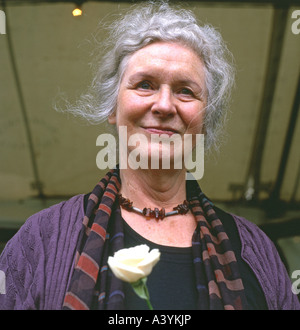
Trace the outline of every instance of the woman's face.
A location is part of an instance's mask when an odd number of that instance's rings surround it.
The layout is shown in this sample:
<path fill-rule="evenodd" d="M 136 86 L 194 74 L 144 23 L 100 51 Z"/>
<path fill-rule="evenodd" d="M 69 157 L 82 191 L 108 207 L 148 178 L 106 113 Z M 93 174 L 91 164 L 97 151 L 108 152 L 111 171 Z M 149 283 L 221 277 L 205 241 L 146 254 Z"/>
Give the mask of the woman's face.
<path fill-rule="evenodd" d="M 166 134 L 170 137 L 177 132 L 183 139 L 184 134 L 201 134 L 206 102 L 206 92 L 204 72 L 204 65 L 196 53 L 189 48 L 177 43 L 157 42 L 140 49 L 130 57 L 121 81 L 116 112 L 109 119 L 109 123 L 116 124 L 117 128 L 121 126 L 127 126 L 127 138 L 136 133 L 143 134 L 147 139 L 149 147 L 144 149 L 150 151 L 152 134 Z"/>

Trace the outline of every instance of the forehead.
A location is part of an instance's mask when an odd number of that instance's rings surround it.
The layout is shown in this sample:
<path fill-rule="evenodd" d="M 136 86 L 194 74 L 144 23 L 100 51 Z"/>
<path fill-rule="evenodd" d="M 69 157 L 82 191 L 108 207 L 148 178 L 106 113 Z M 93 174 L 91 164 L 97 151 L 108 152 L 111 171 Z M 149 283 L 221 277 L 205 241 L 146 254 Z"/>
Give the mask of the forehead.
<path fill-rule="evenodd" d="M 125 73 L 128 75 L 147 70 L 152 73 L 161 73 L 161 75 L 166 77 L 170 75 L 181 75 L 186 77 L 188 76 L 194 79 L 201 80 L 204 78 L 204 66 L 202 61 L 198 55 L 191 49 L 178 43 L 156 42 L 145 47 L 135 52 L 129 59 Z"/>

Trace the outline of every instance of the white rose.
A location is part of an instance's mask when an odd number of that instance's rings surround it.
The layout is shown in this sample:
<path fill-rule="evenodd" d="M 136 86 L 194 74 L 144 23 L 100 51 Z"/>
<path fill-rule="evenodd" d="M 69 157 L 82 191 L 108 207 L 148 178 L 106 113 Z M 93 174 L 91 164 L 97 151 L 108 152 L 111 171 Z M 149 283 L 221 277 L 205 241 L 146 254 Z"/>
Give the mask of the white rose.
<path fill-rule="evenodd" d="M 146 245 L 141 245 L 126 249 L 122 249 L 116 252 L 112 258 L 111 255 L 108 259 L 108 264 L 116 277 L 126 282 L 133 283 L 137 281 L 142 278 L 147 277 L 151 272 L 153 268 L 160 259 L 160 253 L 158 249 L 154 249 L 149 252 L 150 248 Z"/>

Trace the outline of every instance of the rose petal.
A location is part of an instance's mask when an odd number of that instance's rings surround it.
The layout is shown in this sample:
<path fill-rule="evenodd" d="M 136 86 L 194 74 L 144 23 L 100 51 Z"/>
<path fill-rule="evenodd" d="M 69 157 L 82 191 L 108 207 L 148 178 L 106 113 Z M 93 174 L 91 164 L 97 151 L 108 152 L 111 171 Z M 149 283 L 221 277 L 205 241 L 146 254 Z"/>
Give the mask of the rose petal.
<path fill-rule="evenodd" d="M 141 270 L 139 268 L 126 265 L 119 262 L 115 259 L 113 257 L 109 257 L 108 260 L 108 264 L 116 277 L 124 281 L 129 283 L 138 281 L 141 278 L 145 277 L 145 273 Z"/>
<path fill-rule="evenodd" d="M 153 267 L 156 265 L 160 258 L 160 253 L 158 249 L 153 249 L 147 256 L 145 259 L 140 262 L 137 266 L 140 270 L 146 274 L 145 276 L 148 276 L 151 272 Z"/>
<path fill-rule="evenodd" d="M 118 251 L 114 254 L 114 258 L 116 258 L 120 260 L 125 260 L 129 258 L 130 256 L 130 259 L 144 259 L 146 255 L 147 255 L 149 251 L 149 247 L 147 245 L 143 244 L 144 245 L 141 245 L 125 249 L 122 249 Z"/>

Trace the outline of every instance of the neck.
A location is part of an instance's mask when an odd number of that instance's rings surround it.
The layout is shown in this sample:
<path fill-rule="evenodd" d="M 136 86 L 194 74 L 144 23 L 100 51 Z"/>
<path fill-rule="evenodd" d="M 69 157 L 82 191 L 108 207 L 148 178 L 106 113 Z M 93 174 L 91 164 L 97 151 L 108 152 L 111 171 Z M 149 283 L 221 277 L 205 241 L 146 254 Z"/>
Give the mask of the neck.
<path fill-rule="evenodd" d="M 128 168 L 120 170 L 120 176 L 122 184 L 120 192 L 124 197 L 129 199 L 133 202 L 135 206 L 140 208 L 147 207 L 154 207 L 170 209 L 176 205 L 182 203 L 186 198 L 186 174 L 185 170 L 180 170 L 172 171 L 168 170 L 164 171 L 160 170 L 141 170 L 143 169 L 133 170 Z"/>

